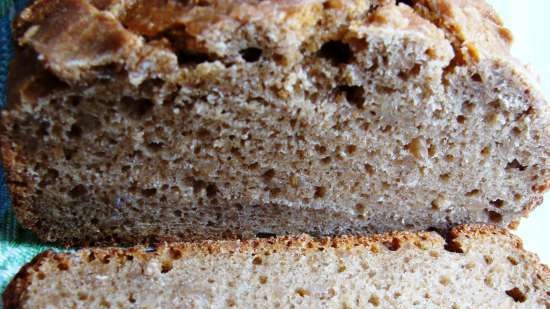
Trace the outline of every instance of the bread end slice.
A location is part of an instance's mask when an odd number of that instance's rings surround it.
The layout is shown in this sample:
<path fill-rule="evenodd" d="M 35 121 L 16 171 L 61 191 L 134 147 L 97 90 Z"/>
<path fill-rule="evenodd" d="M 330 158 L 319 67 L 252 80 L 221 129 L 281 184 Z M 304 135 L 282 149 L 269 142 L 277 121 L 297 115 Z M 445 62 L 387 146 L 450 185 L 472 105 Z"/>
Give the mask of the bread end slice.
<path fill-rule="evenodd" d="M 400 232 L 361 237 L 313 238 L 309 236 L 285 237 L 239 241 L 208 241 L 197 243 L 183 243 L 163 244 L 154 249 L 139 247 L 130 248 L 84 249 L 71 254 L 48 252 L 44 253 L 22 269 L 4 293 L 5 308 L 80 308 L 99 307 L 122 308 L 134 306 L 141 307 L 208 308 L 247 307 L 273 307 L 388 308 L 416 307 L 431 308 L 447 307 L 454 308 L 548 308 L 550 297 L 550 270 L 539 262 L 537 255 L 524 251 L 520 240 L 503 229 L 490 226 L 462 226 L 452 230 L 447 239 L 434 232 Z"/>

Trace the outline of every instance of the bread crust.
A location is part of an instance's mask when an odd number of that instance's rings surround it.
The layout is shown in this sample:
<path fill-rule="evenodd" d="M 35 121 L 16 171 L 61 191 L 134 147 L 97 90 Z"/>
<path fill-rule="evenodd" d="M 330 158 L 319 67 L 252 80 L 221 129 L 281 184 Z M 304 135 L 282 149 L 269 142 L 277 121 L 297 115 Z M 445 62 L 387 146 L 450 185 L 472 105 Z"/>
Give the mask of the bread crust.
<path fill-rule="evenodd" d="M 178 259 L 193 255 L 209 255 L 243 253 L 249 254 L 288 250 L 297 247 L 305 253 L 314 252 L 328 248 L 350 249 L 359 246 L 367 247 L 376 254 L 381 246 L 395 246 L 399 247 L 409 245 L 421 248 L 434 247 L 449 250 L 448 245 L 454 243 L 460 247 L 467 242 L 475 242 L 496 236 L 504 236 L 498 240 L 508 242 L 520 251 L 525 253 L 526 259 L 533 265 L 538 265 L 537 274 L 543 282 L 550 280 L 550 268 L 540 262 L 537 256 L 524 250 L 521 240 L 504 228 L 488 225 L 464 225 L 453 228 L 449 234 L 443 236 L 434 232 L 395 232 L 366 236 L 347 236 L 316 238 L 307 235 L 228 241 L 205 241 L 190 243 L 160 243 L 152 250 L 142 246 L 127 248 L 86 248 L 73 253 L 55 253 L 51 251 L 44 252 L 22 268 L 9 285 L 3 295 L 4 304 L 6 309 L 13 309 L 22 308 L 25 292 L 32 280 L 28 270 L 33 269 L 38 269 L 42 263 L 53 261 L 60 263 L 68 263 L 70 256 L 76 254 L 84 261 L 109 259 L 108 260 L 123 264 L 131 255 L 131 259 L 146 262 L 153 258 L 158 258 L 169 254 L 176 255 Z"/>
<path fill-rule="evenodd" d="M 3 305 L 5 309 L 12 308 L 22 308 L 22 303 L 26 290 L 31 283 L 29 272 L 30 269 L 34 267 L 40 267 L 41 264 L 54 256 L 53 251 L 46 251 L 36 256 L 31 262 L 24 265 L 18 273 L 14 277 L 8 285 L 5 290 L 3 294 Z"/>

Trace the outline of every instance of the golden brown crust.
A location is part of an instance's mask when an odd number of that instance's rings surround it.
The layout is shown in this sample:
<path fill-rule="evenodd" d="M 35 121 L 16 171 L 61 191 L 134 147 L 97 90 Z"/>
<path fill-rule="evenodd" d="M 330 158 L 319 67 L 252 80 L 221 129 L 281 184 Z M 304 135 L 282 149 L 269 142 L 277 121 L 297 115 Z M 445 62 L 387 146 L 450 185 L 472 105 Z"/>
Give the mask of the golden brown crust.
<path fill-rule="evenodd" d="M 455 49 L 455 54 L 463 61 L 476 63 L 482 58 L 491 58 L 496 55 L 506 58 L 511 58 L 509 51 L 512 41 L 512 37 L 511 33 L 503 24 L 501 20 L 491 6 L 484 1 L 454 0 L 417 0 L 416 3 L 418 11 L 426 18 L 430 20 L 439 27 L 445 30 Z"/>
<path fill-rule="evenodd" d="M 49 250 L 38 255 L 30 262 L 23 266 L 21 270 L 17 273 L 7 287 L 2 296 L 3 298 L 3 305 L 5 309 L 16 309 L 22 307 L 22 302 L 28 287 L 31 283 L 31 278 L 29 273 L 29 269 L 33 268 L 38 269 L 42 263 L 54 257 L 55 253 Z"/>

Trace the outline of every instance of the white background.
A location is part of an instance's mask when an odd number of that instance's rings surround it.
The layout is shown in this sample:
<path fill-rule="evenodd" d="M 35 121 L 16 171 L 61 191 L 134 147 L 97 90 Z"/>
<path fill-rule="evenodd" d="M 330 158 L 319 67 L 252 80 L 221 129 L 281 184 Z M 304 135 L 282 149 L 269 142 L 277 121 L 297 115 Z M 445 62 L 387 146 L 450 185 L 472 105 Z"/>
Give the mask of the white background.
<path fill-rule="evenodd" d="M 505 24 L 514 33 L 514 44 L 511 52 L 524 63 L 529 65 L 539 74 L 542 89 L 548 99 L 550 99 L 550 14 L 550 0 L 488 0 L 503 19 Z M 544 203 L 531 213 L 529 217 L 522 220 L 518 230 L 513 232 L 523 239 L 525 248 L 538 254 L 544 264 L 550 264 L 550 194 L 546 194 Z"/>

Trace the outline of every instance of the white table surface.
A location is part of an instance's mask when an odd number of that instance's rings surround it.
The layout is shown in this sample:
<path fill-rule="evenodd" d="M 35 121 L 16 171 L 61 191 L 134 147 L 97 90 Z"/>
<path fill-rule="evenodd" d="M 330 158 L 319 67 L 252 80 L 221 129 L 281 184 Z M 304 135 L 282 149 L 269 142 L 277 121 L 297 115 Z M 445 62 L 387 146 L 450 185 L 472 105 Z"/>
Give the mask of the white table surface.
<path fill-rule="evenodd" d="M 550 10 L 550 0 L 487 0 L 492 4 L 504 21 L 506 26 L 513 32 L 514 36 L 513 54 L 524 63 L 530 65 L 539 75 L 543 92 L 550 100 L 550 18 L 548 14 Z M 518 229 L 514 233 L 520 236 L 523 240 L 525 248 L 538 254 L 544 264 L 550 265 L 550 193 L 545 195 L 545 202 L 531 213 L 529 217 L 522 220 Z"/>

